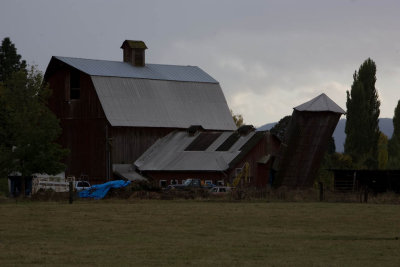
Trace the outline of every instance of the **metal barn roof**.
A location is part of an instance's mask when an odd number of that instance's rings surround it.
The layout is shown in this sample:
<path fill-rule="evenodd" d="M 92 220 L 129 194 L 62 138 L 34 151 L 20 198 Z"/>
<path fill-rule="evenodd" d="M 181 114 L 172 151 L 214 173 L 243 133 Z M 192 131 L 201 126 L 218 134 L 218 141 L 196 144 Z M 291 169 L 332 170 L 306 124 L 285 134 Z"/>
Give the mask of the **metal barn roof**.
<path fill-rule="evenodd" d="M 211 83 L 180 82 L 112 77 L 92 76 L 92 80 L 106 116 L 112 126 L 156 127 L 188 128 L 192 125 L 201 125 L 204 129 L 225 130 L 235 130 L 236 128 L 221 88 L 219 84 Z"/>
<path fill-rule="evenodd" d="M 257 143 L 251 141 L 260 135 L 264 136 L 265 132 L 252 132 L 245 136 L 240 136 L 234 144 L 230 148 L 225 151 L 217 151 L 216 149 L 235 132 L 231 131 L 222 133 L 209 147 L 201 151 L 186 151 L 186 148 L 201 136 L 201 131 L 192 136 L 185 131 L 176 131 L 159 140 L 152 146 L 135 162 L 135 166 L 141 171 L 225 171 L 230 167 L 231 163 L 241 156 L 242 152 L 247 151 Z"/>
<path fill-rule="evenodd" d="M 322 94 L 314 98 L 309 101 L 302 104 L 294 108 L 295 110 L 302 111 L 309 111 L 316 112 L 327 111 L 344 114 L 346 112 L 325 94 L 323 92 Z"/>
<path fill-rule="evenodd" d="M 133 66 L 132 64 L 120 61 L 95 60 L 91 59 L 76 58 L 55 56 L 51 59 L 55 58 L 89 75 L 94 76 L 120 77 L 146 79 L 178 81 L 191 82 L 212 83 L 219 83 L 217 81 L 197 66 L 183 66 L 173 65 L 151 64 L 147 64 L 142 67 Z"/>
<path fill-rule="evenodd" d="M 133 167 L 132 164 L 112 164 L 112 166 L 114 174 L 115 174 L 126 179 L 130 181 L 147 181 L 147 179 L 135 171 L 132 167 Z"/>

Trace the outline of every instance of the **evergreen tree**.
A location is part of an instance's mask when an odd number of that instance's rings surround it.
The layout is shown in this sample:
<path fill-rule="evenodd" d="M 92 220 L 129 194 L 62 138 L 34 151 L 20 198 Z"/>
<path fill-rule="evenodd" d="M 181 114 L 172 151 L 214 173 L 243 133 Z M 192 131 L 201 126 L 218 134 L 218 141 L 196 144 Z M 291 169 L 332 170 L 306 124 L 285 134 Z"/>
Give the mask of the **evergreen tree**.
<path fill-rule="evenodd" d="M 389 158 L 388 163 L 388 167 L 392 169 L 399 169 L 400 167 L 400 100 L 399 100 L 394 112 L 393 122 L 394 130 L 391 138 L 388 143 L 388 156 Z"/>
<path fill-rule="evenodd" d="M 291 120 L 292 115 L 288 115 L 279 120 L 279 122 L 272 128 L 271 128 L 270 132 L 276 136 L 281 140 L 283 140 L 285 135 L 286 130 Z"/>
<path fill-rule="evenodd" d="M 7 38 L 4 38 L 0 47 L 0 82 L 4 82 L 15 72 L 26 69 L 26 64 L 25 60 L 21 60 L 21 55 L 17 54 L 17 50 L 14 45 L 11 41 L 10 38 L 6 37 Z"/>
<path fill-rule="evenodd" d="M 373 169 L 378 167 L 378 142 L 380 133 L 378 124 L 380 111 L 380 102 L 378 98 L 378 94 L 375 87 L 376 77 L 376 63 L 369 58 L 360 66 L 358 73 L 357 70 L 353 76 L 353 83 L 351 88 L 351 92 L 347 91 L 347 118 L 345 132 L 346 132 L 345 153 L 351 156 L 356 168 L 369 168 Z"/>
<path fill-rule="evenodd" d="M 59 136 L 61 132 L 58 120 L 46 105 L 50 92 L 48 88 L 42 86 L 42 74 L 33 68 L 27 72 L 21 70 L 12 74 L 8 79 L 6 84 L 0 84 L 0 102 L 4 108 L 0 116 L 3 121 L 0 128 L 0 135 L 3 139 L 0 145 L 0 165 L 1 169 L 4 173 L 19 172 L 24 177 L 30 176 L 35 173 L 41 173 L 56 174 L 63 170 L 66 166 L 59 161 L 66 155 L 66 150 L 62 149 L 55 141 Z"/>

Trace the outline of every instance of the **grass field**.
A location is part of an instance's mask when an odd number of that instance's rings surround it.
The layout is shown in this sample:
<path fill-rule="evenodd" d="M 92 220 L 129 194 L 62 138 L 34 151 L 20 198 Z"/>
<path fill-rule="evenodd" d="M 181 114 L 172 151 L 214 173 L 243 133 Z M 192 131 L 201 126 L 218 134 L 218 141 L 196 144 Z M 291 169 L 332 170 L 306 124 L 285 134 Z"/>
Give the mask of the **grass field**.
<path fill-rule="evenodd" d="M 78 201 L 71 205 L 58 202 L 17 202 L 0 204 L 0 266 L 28 265 L 143 266 L 182 266 L 186 265 L 207 266 L 371 266 L 400 266 L 400 206 L 392 205 L 328 203 L 297 203 L 174 201 L 148 200 L 143 201 L 108 200 L 104 201 Z"/>

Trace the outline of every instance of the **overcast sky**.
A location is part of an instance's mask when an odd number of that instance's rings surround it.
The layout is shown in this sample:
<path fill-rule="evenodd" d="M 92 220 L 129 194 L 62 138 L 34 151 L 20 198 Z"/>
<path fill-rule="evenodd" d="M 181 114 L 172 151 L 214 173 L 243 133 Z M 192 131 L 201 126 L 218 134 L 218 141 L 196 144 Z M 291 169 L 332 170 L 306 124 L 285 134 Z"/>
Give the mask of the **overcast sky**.
<path fill-rule="evenodd" d="M 242 114 L 246 123 L 260 126 L 266 123 L 277 121 L 284 116 L 292 113 L 292 108 L 324 92 L 345 110 L 346 90 L 350 89 L 353 74 L 365 59 L 372 58 L 377 64 L 377 87 L 381 103 L 381 117 L 392 117 L 400 95 L 400 1 L 379 0 L 336 0 L 250 1 L 184 0 L 178 1 L 78 0 L 74 1 L 38 0 L 0 0 L 0 38 L 9 37 L 16 46 L 19 54 L 30 64 L 35 64 L 44 72 L 52 55 L 111 60 L 122 60 L 121 44 L 125 39 L 142 40 L 147 44 L 146 61 L 151 63 L 199 66 L 220 82 L 229 106 L 235 113 Z"/>

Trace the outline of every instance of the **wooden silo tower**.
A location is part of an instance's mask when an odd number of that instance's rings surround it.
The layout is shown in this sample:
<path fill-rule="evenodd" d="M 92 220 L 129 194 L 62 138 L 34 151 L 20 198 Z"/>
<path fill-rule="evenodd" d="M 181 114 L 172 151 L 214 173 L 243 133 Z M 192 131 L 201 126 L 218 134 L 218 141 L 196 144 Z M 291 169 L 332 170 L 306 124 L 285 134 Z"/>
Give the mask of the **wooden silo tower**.
<path fill-rule="evenodd" d="M 280 148 L 277 167 L 278 170 L 276 179 L 274 183 L 275 186 L 286 186 L 291 188 L 300 187 L 308 187 L 312 186 L 330 138 L 334 132 L 340 116 L 346 112 L 341 108 L 327 96 L 322 94 L 305 103 L 294 108 L 291 120 L 285 133 L 285 136 Z"/>

